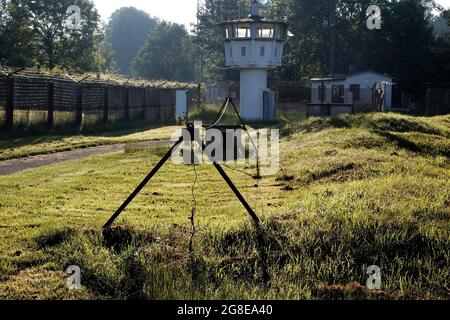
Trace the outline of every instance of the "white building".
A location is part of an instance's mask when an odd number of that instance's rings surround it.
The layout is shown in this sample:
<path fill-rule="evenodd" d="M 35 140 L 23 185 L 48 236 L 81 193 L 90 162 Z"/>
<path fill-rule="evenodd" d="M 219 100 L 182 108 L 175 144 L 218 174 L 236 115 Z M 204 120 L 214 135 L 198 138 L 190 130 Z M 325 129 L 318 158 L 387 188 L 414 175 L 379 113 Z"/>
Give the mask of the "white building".
<path fill-rule="evenodd" d="M 249 18 L 220 23 L 221 27 L 225 50 L 226 66 L 240 70 L 240 110 L 242 118 L 249 121 L 273 121 L 275 117 L 275 95 L 267 87 L 267 79 L 268 71 L 276 68 L 282 65 L 282 57 L 284 48 L 284 44 L 287 36 L 287 24 L 281 21 L 271 20 L 262 18 L 259 14 L 259 5 L 257 1 L 252 1 Z"/>
<path fill-rule="evenodd" d="M 311 79 L 311 104 L 310 106 L 312 110 L 319 108 L 324 105 L 330 105 L 330 115 L 342 113 L 349 113 L 358 108 L 363 109 L 372 107 L 373 89 L 374 85 L 378 83 L 383 85 L 385 89 L 384 100 L 384 105 L 387 110 L 392 109 L 392 94 L 393 78 L 389 76 L 370 71 L 351 73 Z"/>

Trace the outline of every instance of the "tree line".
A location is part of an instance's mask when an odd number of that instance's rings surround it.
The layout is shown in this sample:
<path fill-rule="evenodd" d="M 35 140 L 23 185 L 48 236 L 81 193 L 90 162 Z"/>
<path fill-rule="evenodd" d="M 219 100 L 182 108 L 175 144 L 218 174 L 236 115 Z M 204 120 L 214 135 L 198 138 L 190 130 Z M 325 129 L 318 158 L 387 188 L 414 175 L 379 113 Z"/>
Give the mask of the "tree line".
<path fill-rule="evenodd" d="M 273 81 L 292 81 L 307 85 L 313 76 L 330 74 L 330 34 L 332 5 L 335 4 L 336 33 L 335 72 L 340 73 L 369 70 L 390 74 L 398 79 L 406 90 L 417 91 L 424 82 L 450 81 L 450 33 L 441 24 L 450 25 L 450 10 L 446 11 L 432 0 L 303 0 L 268 0 L 265 4 L 265 16 L 280 19 L 286 19 L 289 24 L 290 36 L 287 41 L 282 67 L 272 72 L 271 77 Z M 204 61 L 206 78 L 213 81 L 226 80 L 238 80 L 238 73 L 228 70 L 223 70 L 224 59 L 221 39 L 213 27 L 218 22 L 247 14 L 245 0 L 209 0 L 200 11 L 195 41 L 202 50 L 200 55 Z M 367 26 L 367 8 L 371 5 L 378 5 L 381 9 L 382 25 L 380 30 L 370 30 Z M 433 32 L 436 25 L 439 32 Z M 438 11 L 439 17 L 433 16 Z"/>
<path fill-rule="evenodd" d="M 0 0 L 0 63 L 21 67 L 41 66 L 52 69 L 56 68 L 78 72 L 118 72 L 126 75 L 151 79 L 163 79 L 179 81 L 207 81 L 238 80 L 238 72 L 224 67 L 224 47 L 216 24 L 225 20 L 241 18 L 248 16 L 248 0 L 205 0 L 197 13 L 198 22 L 188 29 L 181 25 L 161 20 L 135 8 L 122 8 L 113 13 L 107 24 L 103 24 L 92 1 L 86 0 L 35 1 L 21 0 Z M 273 81 L 293 81 L 306 85 L 311 77 L 328 74 L 330 70 L 330 48 L 331 6 L 335 4 L 336 34 L 336 72 L 343 73 L 354 71 L 370 70 L 393 75 L 409 89 L 416 90 L 426 81 L 450 81 L 450 36 L 447 28 L 450 23 L 450 12 L 442 9 L 432 0 L 265 0 L 263 8 L 266 17 L 288 20 L 290 35 L 287 41 L 282 67 L 272 72 L 270 76 Z M 371 5 L 378 5 L 382 11 L 382 29 L 369 31 L 366 24 L 367 18 L 366 9 Z M 68 16 L 67 8 L 72 5 L 79 6 L 82 18 L 78 29 L 74 29 L 67 24 Z"/>

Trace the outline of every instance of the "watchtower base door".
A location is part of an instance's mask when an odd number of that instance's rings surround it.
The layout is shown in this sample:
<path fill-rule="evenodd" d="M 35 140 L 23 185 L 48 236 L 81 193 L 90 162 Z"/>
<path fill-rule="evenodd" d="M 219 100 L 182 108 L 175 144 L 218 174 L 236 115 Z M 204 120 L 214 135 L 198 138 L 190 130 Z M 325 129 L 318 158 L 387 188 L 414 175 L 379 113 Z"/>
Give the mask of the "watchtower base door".
<path fill-rule="evenodd" d="M 241 70 L 241 80 L 240 84 L 241 88 L 240 109 L 241 117 L 247 121 L 264 122 L 264 101 L 263 96 L 265 91 L 267 91 L 267 70 Z"/>

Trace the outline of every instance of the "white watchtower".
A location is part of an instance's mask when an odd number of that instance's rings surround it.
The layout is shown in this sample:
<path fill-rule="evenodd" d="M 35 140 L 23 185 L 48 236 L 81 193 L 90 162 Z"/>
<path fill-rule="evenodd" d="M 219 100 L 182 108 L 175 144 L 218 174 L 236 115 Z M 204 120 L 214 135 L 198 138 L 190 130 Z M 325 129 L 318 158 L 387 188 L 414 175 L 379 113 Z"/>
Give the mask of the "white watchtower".
<path fill-rule="evenodd" d="M 275 111 L 274 106 L 274 96 L 267 87 L 267 79 L 268 71 L 282 65 L 282 57 L 287 34 L 287 23 L 281 21 L 265 19 L 259 15 L 259 5 L 258 1 L 252 0 L 250 8 L 249 18 L 224 22 L 220 24 L 224 41 L 225 47 L 226 66 L 240 70 L 240 110 L 242 118 L 248 121 L 260 122 L 267 121 L 273 121 Z M 269 115 L 271 112 L 267 110 L 267 105 L 272 105 L 272 117 Z M 272 99 L 272 102 L 266 101 Z"/>

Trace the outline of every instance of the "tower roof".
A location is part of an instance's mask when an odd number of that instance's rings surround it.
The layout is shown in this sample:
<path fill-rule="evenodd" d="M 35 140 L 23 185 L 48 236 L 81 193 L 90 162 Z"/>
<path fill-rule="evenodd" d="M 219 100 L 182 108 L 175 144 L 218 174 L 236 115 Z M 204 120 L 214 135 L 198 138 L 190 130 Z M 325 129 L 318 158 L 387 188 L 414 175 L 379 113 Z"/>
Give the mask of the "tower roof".
<path fill-rule="evenodd" d="M 288 23 L 283 21 L 271 19 L 267 19 L 260 17 L 248 17 L 248 18 L 225 21 L 218 24 L 220 25 L 229 24 L 248 23 L 256 23 L 271 24 L 275 24 L 288 25 Z"/>
<path fill-rule="evenodd" d="M 250 6 L 250 12 L 248 18 L 233 20 L 227 21 L 220 23 L 219 24 L 219 25 L 228 24 L 251 23 L 273 24 L 280 24 L 287 25 L 287 22 L 271 19 L 266 19 L 260 15 L 260 5 L 258 1 L 256 0 L 252 0 Z"/>

